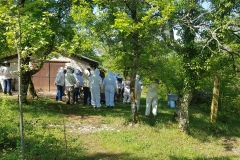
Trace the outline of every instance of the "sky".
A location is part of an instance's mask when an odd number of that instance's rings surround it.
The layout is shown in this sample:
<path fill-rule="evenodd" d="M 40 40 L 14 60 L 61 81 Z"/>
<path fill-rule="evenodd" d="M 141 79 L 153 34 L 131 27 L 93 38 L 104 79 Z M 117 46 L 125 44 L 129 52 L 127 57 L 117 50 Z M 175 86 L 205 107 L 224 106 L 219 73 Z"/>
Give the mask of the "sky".
<path fill-rule="evenodd" d="M 210 3 L 208 2 L 203 2 L 202 5 L 205 9 L 208 9 L 210 7 Z"/>

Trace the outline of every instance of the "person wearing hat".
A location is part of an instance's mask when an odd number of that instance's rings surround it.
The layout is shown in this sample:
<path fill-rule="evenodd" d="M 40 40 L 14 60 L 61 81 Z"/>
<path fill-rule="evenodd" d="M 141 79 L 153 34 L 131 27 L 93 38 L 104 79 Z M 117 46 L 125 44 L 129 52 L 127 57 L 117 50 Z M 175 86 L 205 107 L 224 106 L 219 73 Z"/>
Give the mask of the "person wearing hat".
<path fill-rule="evenodd" d="M 67 71 L 65 77 L 65 84 L 66 100 L 66 104 L 73 104 L 74 102 L 74 86 L 76 83 L 77 82 L 73 74 L 74 72 L 74 68 L 70 67 L 72 66 L 67 66 Z"/>
<path fill-rule="evenodd" d="M 3 90 L 4 94 L 7 94 L 12 95 L 12 87 L 11 85 L 13 76 L 12 69 L 10 67 L 10 63 L 6 61 L 2 64 L 2 66 L 0 72 L 1 77 L 2 75 L 3 85 Z"/>
<path fill-rule="evenodd" d="M 102 86 L 103 88 L 102 83 L 102 78 L 100 76 L 100 72 L 98 68 L 97 67 L 94 71 L 93 75 L 89 77 L 89 82 L 91 94 L 91 104 L 93 107 L 94 108 L 100 108 L 101 106 L 100 97 L 100 93 Z"/>
<path fill-rule="evenodd" d="M 105 102 L 107 107 L 113 108 L 114 106 L 114 99 L 115 91 L 119 92 L 117 90 L 117 81 L 115 76 L 112 71 L 108 71 L 108 75 L 103 79 L 103 85 L 105 93 Z"/>
<path fill-rule="evenodd" d="M 157 112 L 158 98 L 158 92 L 159 82 L 160 81 L 156 80 L 151 84 L 146 85 L 147 89 L 148 89 L 146 97 L 146 104 L 145 117 L 148 118 L 150 114 L 150 110 L 152 106 L 152 113 L 155 118 L 157 116 Z"/>
<path fill-rule="evenodd" d="M 56 76 L 54 83 L 57 87 L 57 91 L 56 100 L 58 101 L 62 101 L 63 89 L 65 78 L 64 72 L 64 68 L 62 67 L 60 67 Z"/>
<path fill-rule="evenodd" d="M 80 69 L 74 69 L 74 76 L 77 82 L 74 86 L 74 102 L 75 104 L 79 103 L 78 100 L 78 98 L 80 94 L 80 87 L 82 87 L 83 83 L 82 79 L 82 75 Z"/>

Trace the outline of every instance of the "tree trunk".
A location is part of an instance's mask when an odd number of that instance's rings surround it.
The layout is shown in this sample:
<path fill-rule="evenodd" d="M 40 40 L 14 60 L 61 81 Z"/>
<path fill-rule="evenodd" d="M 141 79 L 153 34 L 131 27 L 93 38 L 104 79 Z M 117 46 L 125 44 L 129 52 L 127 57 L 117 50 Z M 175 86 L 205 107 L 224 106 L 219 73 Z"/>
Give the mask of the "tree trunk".
<path fill-rule="evenodd" d="M 136 124 L 139 120 L 139 116 L 138 114 L 136 101 L 137 95 L 135 89 L 135 78 L 131 78 L 131 83 L 130 87 L 131 86 L 130 90 L 131 96 L 131 107 L 133 116 L 133 120 Z M 135 76 L 136 78 L 136 73 Z M 134 73 L 133 74 L 134 76 Z"/>
<path fill-rule="evenodd" d="M 34 87 L 34 85 L 32 81 L 32 79 L 31 77 L 29 84 L 29 89 L 28 87 L 29 95 L 33 100 L 36 96 L 38 99 L 38 96 Z"/>
<path fill-rule="evenodd" d="M 195 25 L 192 20 L 196 18 L 196 9 L 194 6 L 196 5 L 196 1 L 192 0 L 188 0 L 189 6 L 186 11 L 186 16 L 187 14 L 188 19 L 184 24 L 182 27 L 183 29 L 183 33 L 182 37 L 184 45 L 182 50 L 183 56 L 184 68 L 186 73 L 185 78 L 183 82 L 183 85 L 182 96 L 179 96 L 179 108 L 177 112 L 177 120 L 179 124 L 179 130 L 188 134 L 190 133 L 189 121 L 189 117 L 188 112 L 189 105 L 192 99 L 192 89 L 195 88 L 196 84 L 198 80 L 198 76 L 196 73 L 196 67 L 195 58 L 199 56 L 195 41 L 196 34 L 197 33 L 193 31 L 192 26 Z"/>
<path fill-rule="evenodd" d="M 130 90 L 131 96 L 131 107 L 133 116 L 133 120 L 136 124 L 139 120 L 139 118 L 137 109 L 136 100 L 137 96 L 135 92 L 135 79 L 137 71 L 138 71 L 139 59 L 141 53 L 139 50 L 140 46 L 139 41 L 139 33 L 137 30 L 132 33 L 131 32 L 132 46 L 132 51 L 134 56 L 131 68 L 131 82 L 130 86 L 131 86 Z M 126 5 L 129 9 L 131 13 L 131 17 L 136 24 L 137 24 L 139 20 L 138 21 L 137 10 L 137 5 L 136 1 L 131 1 L 133 2 L 126 2 Z"/>
<path fill-rule="evenodd" d="M 192 93 L 191 92 L 187 92 L 189 93 L 185 93 L 183 96 L 179 96 L 179 99 L 176 105 L 176 107 L 174 115 L 174 120 L 178 121 L 179 127 L 179 129 L 183 132 L 190 133 L 189 120 L 188 110 L 190 102 L 191 102 L 192 97 Z"/>
<path fill-rule="evenodd" d="M 215 74 L 214 81 L 213 94 L 211 106 L 211 115 L 210 113 L 211 122 L 214 123 L 216 122 L 217 118 L 218 104 L 219 98 L 220 82 L 220 76 L 218 73 L 216 76 Z"/>
<path fill-rule="evenodd" d="M 21 96 L 22 94 L 22 101 L 23 103 L 27 103 L 27 99 L 28 87 L 30 83 L 31 77 L 31 76 L 30 72 L 26 71 L 22 71 L 22 76 L 21 74 L 22 78 L 21 76 L 22 82 L 21 86 L 22 84 L 22 88 L 21 92 L 22 90 Z"/>

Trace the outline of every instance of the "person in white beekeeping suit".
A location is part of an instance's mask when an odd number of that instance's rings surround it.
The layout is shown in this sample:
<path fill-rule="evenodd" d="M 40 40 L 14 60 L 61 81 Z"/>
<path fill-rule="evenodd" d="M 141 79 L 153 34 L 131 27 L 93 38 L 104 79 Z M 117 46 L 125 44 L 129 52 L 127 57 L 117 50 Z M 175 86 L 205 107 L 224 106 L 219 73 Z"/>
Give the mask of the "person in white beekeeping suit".
<path fill-rule="evenodd" d="M 63 90 L 64 82 L 65 84 L 64 80 L 65 82 L 64 68 L 62 67 L 61 66 L 58 70 L 58 72 L 55 79 L 54 83 L 57 87 L 57 91 L 56 100 L 58 101 L 62 101 Z"/>
<path fill-rule="evenodd" d="M 147 89 L 148 89 L 146 97 L 146 104 L 145 117 L 148 118 L 150 114 L 150 110 L 152 106 L 152 113 L 155 118 L 157 116 L 157 112 L 158 98 L 158 93 L 159 81 L 157 80 L 155 80 L 154 83 L 146 85 Z"/>
<path fill-rule="evenodd" d="M 2 70 L 3 66 L 4 68 L 3 63 L 0 68 L 0 81 L 2 90 L 4 93 L 4 82 L 2 72 Z"/>
<path fill-rule="evenodd" d="M 4 94 L 12 95 L 12 85 L 13 73 L 9 62 L 5 61 L 6 62 L 3 62 L 0 73 L 2 76 L 4 86 L 3 84 L 3 90 Z"/>
<path fill-rule="evenodd" d="M 67 66 L 67 70 L 65 78 L 65 90 L 67 94 L 66 99 L 66 104 L 73 104 L 74 102 L 74 86 L 76 83 L 77 82 L 73 74 L 74 72 L 74 68 L 70 67 L 72 66 Z"/>
<path fill-rule="evenodd" d="M 100 93 L 102 86 L 102 78 L 100 77 L 100 73 L 99 69 L 96 68 L 94 71 L 94 72 L 90 78 L 89 76 L 89 83 L 91 94 L 91 105 L 95 108 L 99 108 L 101 107 L 100 98 Z"/>
<path fill-rule="evenodd" d="M 130 89 L 130 84 L 131 82 L 130 77 L 127 77 L 126 80 L 123 81 L 123 103 L 130 103 L 131 102 Z"/>
<path fill-rule="evenodd" d="M 143 88 L 142 87 L 142 80 L 140 79 L 140 75 L 137 74 L 136 77 L 135 82 L 135 86 L 136 100 L 135 100 L 137 108 L 137 111 L 139 111 L 140 103 L 141 93 Z"/>
<path fill-rule="evenodd" d="M 76 80 L 76 82 L 74 86 L 74 97 L 73 95 L 74 99 L 74 103 L 76 104 L 80 103 L 78 101 L 78 97 L 80 92 L 80 88 L 82 85 L 82 76 L 80 74 L 81 70 L 80 72 L 80 69 L 74 69 L 74 76 Z"/>
<path fill-rule="evenodd" d="M 114 95 L 116 90 L 117 92 L 117 81 L 115 76 L 112 71 L 108 71 L 108 75 L 103 79 L 103 84 L 105 92 L 105 102 L 107 107 L 114 107 Z"/>

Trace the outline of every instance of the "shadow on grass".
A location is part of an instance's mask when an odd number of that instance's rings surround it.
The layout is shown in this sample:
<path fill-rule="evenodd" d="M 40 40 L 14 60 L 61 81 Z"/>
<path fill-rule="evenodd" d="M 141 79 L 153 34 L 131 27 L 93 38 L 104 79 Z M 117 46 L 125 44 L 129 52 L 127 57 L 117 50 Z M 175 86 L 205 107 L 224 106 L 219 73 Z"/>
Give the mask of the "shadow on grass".
<path fill-rule="evenodd" d="M 130 160 L 128 159 L 137 160 L 144 160 L 143 158 L 134 156 L 133 155 L 132 153 L 123 153 L 119 154 L 105 153 L 96 153 L 96 154 L 89 156 L 83 157 L 80 159 L 89 160 L 98 160 L 102 159 L 109 160 Z"/>
<path fill-rule="evenodd" d="M 110 115 L 112 116 L 110 117 L 121 117 L 125 119 L 125 122 L 134 123 L 130 104 L 123 104 L 119 102 L 115 103 L 115 107 L 113 108 L 108 107 L 108 108 L 103 104 L 101 108 L 97 109 L 96 109 L 89 105 L 76 104 L 68 105 L 64 103 L 60 102 L 61 103 L 51 100 L 44 99 L 40 101 L 33 101 L 28 105 L 33 107 L 27 107 L 24 110 L 25 114 L 27 112 L 31 112 L 33 113 L 38 112 L 47 113 L 51 112 L 53 114 L 63 114 L 67 116 L 73 115 L 82 117 L 95 116 L 99 116 L 106 117 Z M 155 118 L 151 115 L 149 118 L 145 118 L 145 99 L 141 99 L 141 103 L 140 108 L 138 114 L 139 118 L 139 122 L 143 122 L 148 125 L 154 127 L 157 122 L 158 124 L 160 119 L 161 123 L 166 123 L 170 121 L 171 121 L 174 110 L 173 109 L 160 104 L 158 108 L 158 114 Z"/>
<path fill-rule="evenodd" d="M 194 109 L 190 108 L 189 111 L 189 117 L 191 133 L 190 135 L 203 141 L 208 141 L 208 138 L 211 137 L 219 138 L 226 137 L 240 137 L 240 127 L 239 129 L 240 120 L 234 117 L 230 117 L 223 122 L 224 121 L 219 121 L 215 123 L 211 123 L 210 120 L 210 114 L 207 115 L 207 114 L 199 110 Z"/>
<path fill-rule="evenodd" d="M 43 136 L 39 135 L 34 135 L 34 137 L 30 139 L 26 139 L 25 155 L 25 159 L 29 159 L 40 160 L 44 159 L 71 160 L 97 160 L 101 159 L 114 160 L 120 160 L 129 159 L 142 160 L 142 158 L 134 156 L 134 158 L 132 154 L 128 153 L 106 153 L 108 152 L 101 153 L 101 152 L 90 154 L 86 152 L 83 146 L 83 145 L 71 148 L 69 145 L 67 148 L 63 141 L 56 140 L 56 139 L 50 136 L 45 136 L 44 139 L 40 140 L 35 140 L 38 138 Z"/>

